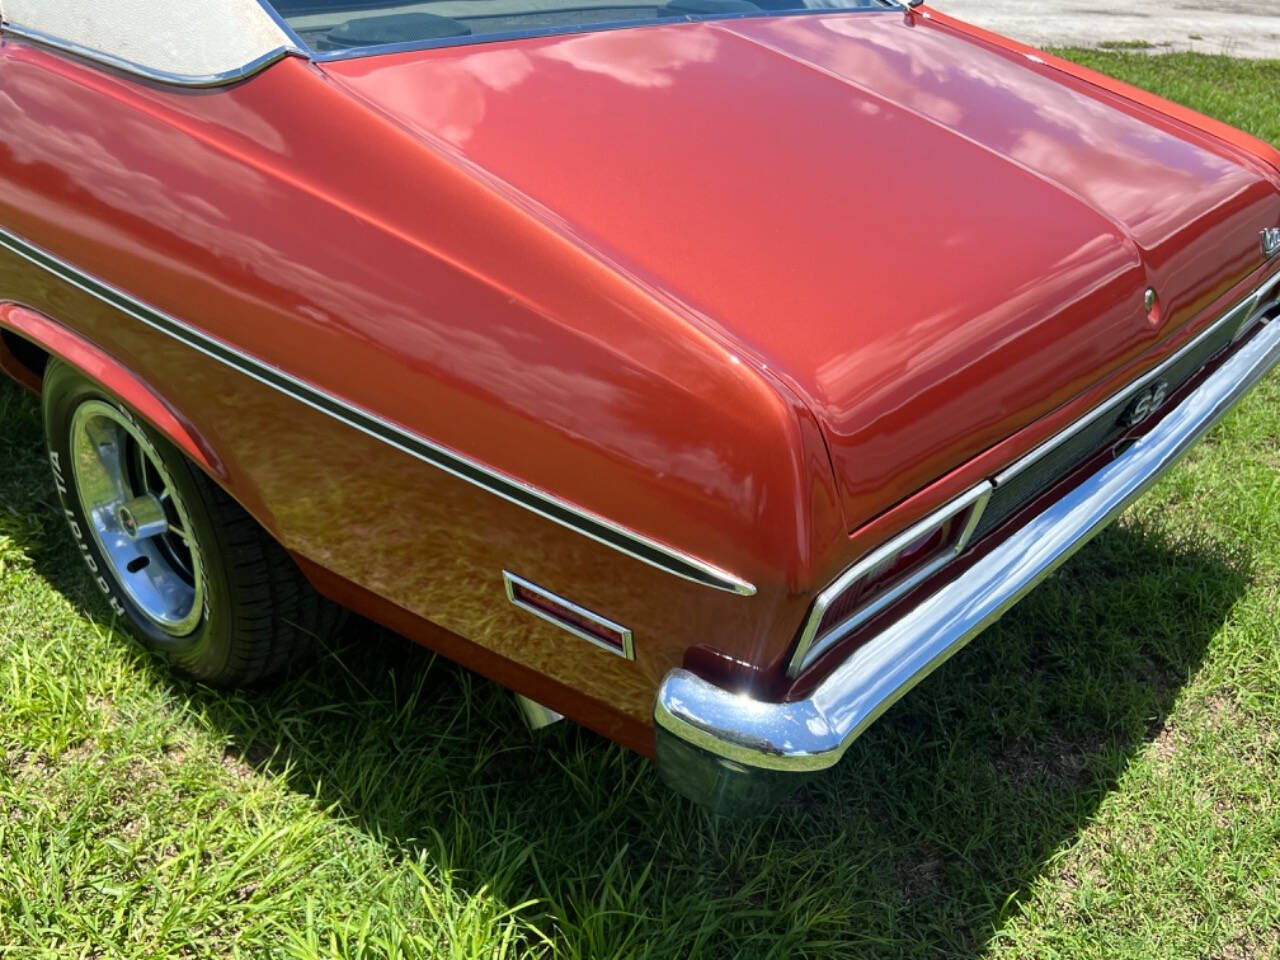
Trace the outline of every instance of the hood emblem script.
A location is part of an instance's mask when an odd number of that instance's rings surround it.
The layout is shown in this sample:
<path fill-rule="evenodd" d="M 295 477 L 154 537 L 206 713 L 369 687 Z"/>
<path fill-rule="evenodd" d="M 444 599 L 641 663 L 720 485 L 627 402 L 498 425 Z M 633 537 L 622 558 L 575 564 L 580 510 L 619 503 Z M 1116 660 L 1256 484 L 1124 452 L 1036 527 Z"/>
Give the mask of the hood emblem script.
<path fill-rule="evenodd" d="M 1261 232 L 1261 246 L 1264 257 L 1271 257 L 1280 252 L 1280 226 L 1264 228 Z"/>

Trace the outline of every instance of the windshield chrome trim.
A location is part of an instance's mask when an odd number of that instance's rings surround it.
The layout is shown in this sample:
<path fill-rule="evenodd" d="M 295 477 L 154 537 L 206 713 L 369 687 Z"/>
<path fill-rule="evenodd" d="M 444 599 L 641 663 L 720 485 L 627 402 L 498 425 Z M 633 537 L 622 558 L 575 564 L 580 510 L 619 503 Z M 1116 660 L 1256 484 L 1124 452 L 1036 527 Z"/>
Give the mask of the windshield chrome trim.
<path fill-rule="evenodd" d="M 307 58 L 308 54 L 300 48 L 283 45 L 232 70 L 210 75 L 186 75 L 155 69 L 18 24 L 6 22 L 0 24 L 0 33 L 44 46 L 111 69 L 166 85 L 190 88 L 207 88 L 223 86 L 247 79 L 286 57 L 293 56 Z"/>
<path fill-rule="evenodd" d="M 313 62 L 320 64 L 380 56 L 486 43 L 541 38 L 679 24 L 817 15 L 902 13 L 904 8 L 897 0 L 875 0 L 887 4 L 882 8 L 830 8 L 783 11 L 751 11 L 716 14 L 678 15 L 661 19 L 613 21 L 454 37 L 376 45 L 329 51 L 311 50 L 303 41 L 299 41 Z"/>
<path fill-rule="evenodd" d="M 269 0 L 257 0 L 258 4 L 281 31 L 295 46 L 301 55 L 311 58 L 306 44 L 283 16 L 275 8 Z"/>
<path fill-rule="evenodd" d="M 6 249 L 138 321 L 283 394 L 350 427 L 513 504 L 652 567 L 694 583 L 743 596 L 755 595 L 756 586 L 714 565 L 562 499 L 549 492 L 487 466 L 383 418 L 368 409 L 346 401 L 144 303 L 108 283 L 82 271 L 44 249 L 0 228 L 0 248 Z"/>

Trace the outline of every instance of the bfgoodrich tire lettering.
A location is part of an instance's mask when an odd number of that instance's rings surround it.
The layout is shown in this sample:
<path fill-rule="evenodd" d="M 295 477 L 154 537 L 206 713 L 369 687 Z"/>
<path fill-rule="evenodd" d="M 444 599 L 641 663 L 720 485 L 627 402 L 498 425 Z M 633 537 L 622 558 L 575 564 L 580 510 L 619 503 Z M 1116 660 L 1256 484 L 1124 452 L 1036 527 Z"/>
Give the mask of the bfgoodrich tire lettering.
<path fill-rule="evenodd" d="M 339 610 L 315 594 L 286 553 L 222 490 L 191 465 L 184 455 L 91 381 L 61 362 L 50 362 L 44 376 L 43 411 L 48 454 L 62 511 L 84 563 L 111 610 L 142 642 L 166 655 L 180 669 L 201 681 L 221 685 L 253 683 L 281 670 L 314 640 L 332 631 Z"/>

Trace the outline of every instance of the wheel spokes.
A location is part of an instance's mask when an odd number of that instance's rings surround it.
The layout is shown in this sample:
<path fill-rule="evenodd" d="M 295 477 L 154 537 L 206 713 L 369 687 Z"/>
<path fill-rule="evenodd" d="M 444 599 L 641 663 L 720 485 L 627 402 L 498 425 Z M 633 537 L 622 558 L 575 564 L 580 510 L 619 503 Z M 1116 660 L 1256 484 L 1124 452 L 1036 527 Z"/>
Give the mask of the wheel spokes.
<path fill-rule="evenodd" d="M 72 420 L 72 479 L 95 541 L 127 596 L 143 616 L 161 630 L 174 636 L 186 636 L 199 622 L 202 614 L 204 585 L 199 548 L 180 492 L 142 430 L 111 404 L 91 399 L 77 409 Z"/>

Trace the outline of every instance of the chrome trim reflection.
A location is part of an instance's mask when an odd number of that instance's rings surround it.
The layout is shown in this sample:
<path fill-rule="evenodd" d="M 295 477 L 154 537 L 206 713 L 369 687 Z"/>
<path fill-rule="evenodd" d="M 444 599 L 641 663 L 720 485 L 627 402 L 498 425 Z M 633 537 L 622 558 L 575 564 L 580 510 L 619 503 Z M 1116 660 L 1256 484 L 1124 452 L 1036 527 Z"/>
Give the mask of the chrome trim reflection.
<path fill-rule="evenodd" d="M 0 33 L 35 43 L 110 68 L 162 84 L 193 88 L 207 88 L 227 85 L 251 77 L 287 56 L 309 57 L 301 48 L 281 46 L 232 70 L 210 75 L 184 75 L 156 69 L 57 37 L 32 28 L 6 22 L 0 25 Z"/>
<path fill-rule="evenodd" d="M 592 644 L 629 660 L 635 660 L 633 638 L 631 630 L 507 570 L 502 570 L 504 586 L 508 600 L 514 605 Z M 518 597 L 514 590 L 515 584 L 555 604 L 567 608 L 579 616 L 598 624 L 606 630 L 618 634 L 622 648 L 612 645 L 570 623 L 555 617 L 553 613 L 529 604 Z"/>
<path fill-rule="evenodd" d="M 1259 287 L 1163 362 L 1124 387 L 1111 397 L 1007 467 L 993 478 L 997 487 L 1008 482 L 1089 425 L 1121 406 L 1220 329 L 1233 323 L 1241 324 L 1234 339 L 1240 339 L 1251 326 L 1254 309 L 1270 289 L 1280 282 L 1280 272 L 1262 282 Z"/>
<path fill-rule="evenodd" d="M 1248 314 L 1244 316 L 1237 331 L 1233 337 L 1233 342 L 1242 339 L 1259 322 L 1263 319 L 1266 310 L 1280 302 L 1280 270 L 1274 276 L 1262 284 L 1251 299 L 1251 308 Z"/>
<path fill-rule="evenodd" d="M 539 488 L 485 466 L 435 442 L 389 422 L 366 409 L 347 402 L 146 305 L 114 287 L 83 272 L 50 253 L 0 228 L 0 245 L 112 307 L 247 376 L 396 449 L 568 529 L 669 574 L 713 588 L 745 596 L 755 595 L 756 588 L 750 583 L 707 562 L 660 543 L 598 515 L 575 506 Z"/>
<path fill-rule="evenodd" d="M 1280 226 L 1263 228 L 1261 232 L 1260 241 L 1263 256 L 1268 259 L 1280 253 Z"/>
<path fill-rule="evenodd" d="M 857 736 L 891 705 L 1073 555 L 1171 467 L 1266 374 L 1280 363 L 1280 321 L 1265 325 L 1153 427 L 1107 465 L 1021 527 L 956 578 L 857 649 L 804 699 L 784 703 L 761 702 L 712 684 L 680 667 L 668 673 L 656 698 L 655 721 L 671 733 L 720 757 L 754 767 L 797 772 L 815 771 L 834 765 Z"/>
<path fill-rule="evenodd" d="M 530 698 L 518 693 L 514 695 L 517 705 L 522 717 L 530 731 L 538 731 L 564 719 L 563 715 Z"/>
<path fill-rule="evenodd" d="M 331 50 L 312 50 L 311 59 L 318 64 L 451 47 L 596 33 L 689 23 L 710 23 L 766 17 L 772 19 L 811 16 L 834 13 L 879 15 L 904 11 L 904 0 L 878 0 L 884 7 L 815 8 L 679 15 L 643 20 L 606 21 L 558 26 L 549 26 L 431 39 L 405 41 Z"/>
<path fill-rule="evenodd" d="M 935 574 L 964 550 L 979 522 L 994 488 L 988 480 L 984 482 L 930 514 L 860 560 L 819 593 L 813 604 L 787 668 L 787 675 L 794 678 L 843 637 Z M 971 507 L 971 516 L 955 545 L 892 588 L 877 596 L 819 638 L 816 634 L 823 617 L 833 602 L 863 575 L 907 544 L 959 513 Z"/>

